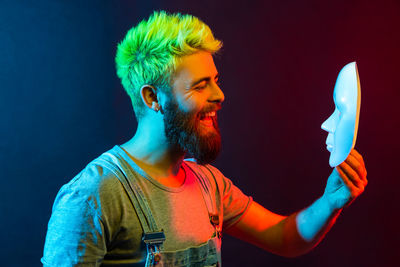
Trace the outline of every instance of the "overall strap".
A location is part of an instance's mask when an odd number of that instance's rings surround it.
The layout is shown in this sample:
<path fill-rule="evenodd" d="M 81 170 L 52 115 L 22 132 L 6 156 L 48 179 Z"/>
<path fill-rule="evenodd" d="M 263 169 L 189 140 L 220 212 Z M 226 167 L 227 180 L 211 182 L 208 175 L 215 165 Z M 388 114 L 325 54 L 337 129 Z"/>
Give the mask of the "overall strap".
<path fill-rule="evenodd" d="M 99 158 L 94 161 L 98 162 L 112 171 L 120 181 L 128 195 L 136 211 L 144 233 L 142 239 L 146 245 L 147 251 L 146 266 L 151 266 L 160 260 L 159 256 L 161 246 L 165 240 L 165 236 L 163 230 L 158 228 L 146 199 L 141 189 L 138 185 L 138 179 L 140 179 L 137 174 L 130 171 L 128 165 L 123 159 L 119 159 L 111 153 L 106 152 L 102 155 L 106 155 L 111 158 L 112 162 Z"/>
<path fill-rule="evenodd" d="M 94 162 L 106 167 L 112 171 L 119 180 L 123 186 L 128 195 L 128 196 L 136 211 L 143 230 L 145 232 L 149 232 L 155 229 L 152 227 L 151 218 L 149 217 L 153 217 L 149 208 L 148 207 L 147 202 L 143 201 L 144 196 L 141 196 L 142 192 L 141 191 L 137 191 L 135 187 L 131 186 L 131 184 L 126 176 L 126 171 L 117 164 L 104 159 L 98 158 Z M 114 157 L 112 154 L 107 153 L 109 157 Z"/>
<path fill-rule="evenodd" d="M 215 201 L 213 196 L 214 192 L 213 187 L 210 182 L 205 172 L 201 166 L 197 166 L 189 163 L 190 164 L 186 164 L 192 171 L 195 175 L 202 191 L 203 197 L 207 207 L 209 213 L 209 217 L 211 224 L 215 227 L 216 233 L 220 239 L 222 235 L 221 220 L 220 215 L 218 210 L 217 201 Z M 210 173 L 213 178 L 215 179 L 214 175 L 208 167 L 204 166 Z M 217 191 L 218 187 L 216 182 Z"/>

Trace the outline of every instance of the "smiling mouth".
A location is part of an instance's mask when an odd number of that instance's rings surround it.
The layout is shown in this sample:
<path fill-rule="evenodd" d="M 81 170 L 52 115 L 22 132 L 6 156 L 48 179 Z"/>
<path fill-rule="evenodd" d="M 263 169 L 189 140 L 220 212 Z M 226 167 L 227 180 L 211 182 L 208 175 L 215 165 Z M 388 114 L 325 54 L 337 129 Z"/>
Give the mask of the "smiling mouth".
<path fill-rule="evenodd" d="M 213 127 L 213 120 L 216 116 L 216 112 L 214 111 L 211 112 L 201 113 L 199 119 L 201 123 L 205 126 L 209 127 Z"/>

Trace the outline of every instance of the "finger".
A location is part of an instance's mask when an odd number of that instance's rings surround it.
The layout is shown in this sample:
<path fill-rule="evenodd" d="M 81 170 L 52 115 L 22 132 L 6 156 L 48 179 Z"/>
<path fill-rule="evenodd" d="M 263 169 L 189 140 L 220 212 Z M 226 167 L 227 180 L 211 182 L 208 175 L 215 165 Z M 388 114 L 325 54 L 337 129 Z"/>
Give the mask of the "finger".
<path fill-rule="evenodd" d="M 362 169 L 361 178 L 364 183 L 364 186 L 366 186 L 368 182 L 367 178 L 367 171 L 365 165 L 365 163 L 362 156 L 359 154 L 357 150 L 353 149 L 352 149 L 350 153 L 350 155 L 354 156 L 361 164 L 363 168 L 362 167 L 361 171 Z"/>
<path fill-rule="evenodd" d="M 336 168 L 343 182 L 347 187 L 350 192 L 351 196 L 351 201 L 358 197 L 364 190 L 363 188 L 357 188 L 350 180 L 346 174 L 341 167 L 337 166 Z"/>
<path fill-rule="evenodd" d="M 354 156 L 365 168 L 365 163 L 362 156 L 361 155 L 356 149 L 352 149 L 350 152 L 351 155 Z"/>
<path fill-rule="evenodd" d="M 361 181 L 360 177 L 356 171 L 352 169 L 350 165 L 345 162 L 344 162 L 338 166 L 344 173 L 351 183 L 356 187 L 363 190 L 364 188 L 364 186 L 362 180 Z"/>
<path fill-rule="evenodd" d="M 340 177 L 343 182 L 347 187 L 349 189 L 352 196 L 356 195 L 355 192 L 357 189 L 353 184 L 348 178 L 346 174 L 340 166 L 337 166 L 336 169 L 339 174 Z"/>
<path fill-rule="evenodd" d="M 364 167 L 361 163 L 354 155 L 350 154 L 347 158 L 345 162 L 354 170 L 358 173 L 359 177 L 363 182 L 363 183 L 367 183 L 366 176 L 366 172 L 365 165 Z"/>

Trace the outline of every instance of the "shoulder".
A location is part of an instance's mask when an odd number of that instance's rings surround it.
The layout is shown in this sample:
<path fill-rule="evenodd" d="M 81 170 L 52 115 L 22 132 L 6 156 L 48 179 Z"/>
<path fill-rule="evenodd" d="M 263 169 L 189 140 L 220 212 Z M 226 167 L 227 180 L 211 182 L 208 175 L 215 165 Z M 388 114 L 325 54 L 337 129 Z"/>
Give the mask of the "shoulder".
<path fill-rule="evenodd" d="M 203 177 L 205 178 L 213 184 L 215 184 L 219 189 L 223 189 L 225 186 L 227 181 L 229 181 L 222 173 L 218 168 L 209 164 L 202 165 L 197 163 L 195 159 L 189 158 L 191 159 L 185 159 L 184 161 L 197 176 Z"/>
<path fill-rule="evenodd" d="M 107 161 L 103 161 L 102 156 L 99 157 L 91 162 L 69 182 L 61 188 L 65 190 L 79 191 L 80 194 L 97 194 L 104 191 L 108 191 L 114 187 L 115 185 L 119 183 L 118 179 L 118 175 L 116 171 L 112 167 L 111 169 L 112 164 L 106 164 Z M 98 160 L 101 159 L 102 161 Z"/>
<path fill-rule="evenodd" d="M 73 207 L 71 206 L 79 207 L 88 206 L 101 216 L 104 210 L 104 205 L 111 202 L 114 200 L 121 197 L 121 192 L 124 191 L 123 187 L 118 178 L 119 174 L 115 165 L 108 157 L 105 153 L 91 162 L 71 180 L 66 184 L 62 186 L 58 193 L 53 206 L 53 210 L 56 208 Z"/>
<path fill-rule="evenodd" d="M 209 169 L 210 172 L 215 173 L 219 175 L 222 175 L 221 171 L 217 168 L 216 167 L 211 165 L 212 164 L 207 164 L 203 165 L 198 163 L 195 158 L 186 158 L 185 157 L 184 162 L 192 167 L 193 167 L 205 170 L 208 169 Z"/>
<path fill-rule="evenodd" d="M 209 164 L 202 165 L 197 163 L 197 161 L 193 158 L 188 158 L 183 161 L 188 165 L 188 166 L 196 172 L 200 171 L 205 172 L 206 175 L 210 174 L 214 176 L 223 176 L 223 174 L 215 167 Z"/>
<path fill-rule="evenodd" d="M 233 191 L 242 193 L 240 189 L 236 187 L 232 181 L 228 178 L 216 167 L 209 164 L 203 165 L 197 163 L 195 159 L 185 159 L 184 162 L 195 172 L 197 176 L 203 174 L 203 177 L 206 177 L 208 181 L 210 181 L 212 185 L 215 184 L 220 193 L 224 196 L 232 194 Z"/>

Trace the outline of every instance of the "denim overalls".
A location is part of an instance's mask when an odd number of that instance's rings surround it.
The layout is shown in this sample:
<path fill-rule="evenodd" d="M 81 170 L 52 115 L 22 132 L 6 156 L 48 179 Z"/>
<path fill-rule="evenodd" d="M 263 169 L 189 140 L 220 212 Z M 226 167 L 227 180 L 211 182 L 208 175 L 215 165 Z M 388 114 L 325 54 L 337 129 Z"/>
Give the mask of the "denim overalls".
<path fill-rule="evenodd" d="M 209 214 L 210 222 L 214 227 L 215 231 L 208 241 L 200 245 L 176 251 L 163 251 L 163 243 L 166 238 L 162 229 L 158 227 L 150 209 L 147 201 L 141 189 L 136 182 L 139 179 L 144 179 L 140 175 L 131 171 L 129 165 L 123 160 L 118 160 L 116 156 L 110 153 L 106 152 L 107 155 L 113 162 L 99 158 L 94 161 L 108 168 L 114 172 L 122 184 L 128 195 L 135 209 L 142 227 L 143 231 L 142 241 L 146 244 L 147 250 L 147 255 L 145 263 L 145 267 L 156 266 L 221 266 L 220 248 L 221 248 L 221 223 L 218 211 L 219 202 L 213 201 L 212 192 L 213 187 L 205 175 L 202 168 L 192 162 L 184 163 L 196 175 L 197 181 L 202 191 L 203 198 L 207 207 Z M 212 172 L 207 168 L 210 172 L 213 177 Z"/>

